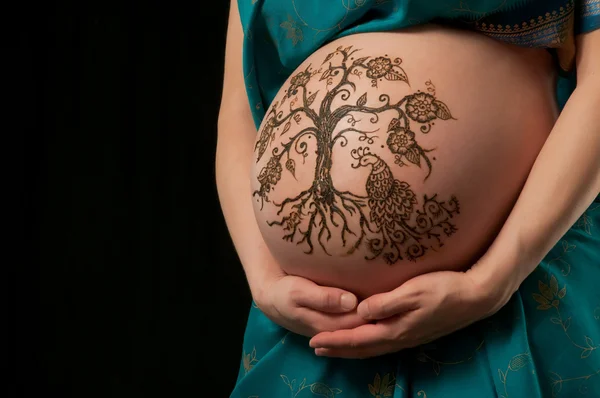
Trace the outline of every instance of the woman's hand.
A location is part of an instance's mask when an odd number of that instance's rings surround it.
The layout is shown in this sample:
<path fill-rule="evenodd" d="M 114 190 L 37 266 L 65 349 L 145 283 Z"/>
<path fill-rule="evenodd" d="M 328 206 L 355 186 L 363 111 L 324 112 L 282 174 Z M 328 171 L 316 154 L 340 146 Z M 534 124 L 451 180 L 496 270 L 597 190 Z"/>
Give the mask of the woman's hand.
<path fill-rule="evenodd" d="M 366 324 L 365 320 L 356 313 L 357 299 L 355 295 L 342 289 L 320 286 L 307 279 L 288 275 L 283 272 L 263 284 L 259 294 L 255 298 L 256 305 L 264 312 L 267 317 L 277 324 L 295 333 L 311 337 L 321 332 L 352 328 Z"/>
<path fill-rule="evenodd" d="M 508 299 L 501 298 L 510 295 L 490 290 L 479 281 L 474 268 L 466 272 L 457 272 L 447 271 L 424 274 L 409 280 L 393 291 L 372 296 L 360 303 L 357 309 L 359 315 L 372 322 L 352 329 L 320 333 L 311 339 L 310 346 L 314 348 L 317 355 L 322 356 L 349 358 L 364 358 L 387 354 L 426 343 L 453 332 L 492 314 L 504 305 Z"/>

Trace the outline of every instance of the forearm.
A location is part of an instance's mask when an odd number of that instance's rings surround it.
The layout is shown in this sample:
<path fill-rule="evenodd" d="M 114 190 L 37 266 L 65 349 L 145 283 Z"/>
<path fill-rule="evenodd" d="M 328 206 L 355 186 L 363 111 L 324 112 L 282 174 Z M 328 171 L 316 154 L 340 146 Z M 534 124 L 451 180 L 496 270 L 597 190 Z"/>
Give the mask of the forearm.
<path fill-rule="evenodd" d="M 480 262 L 484 265 L 477 270 L 489 286 L 498 285 L 500 280 L 510 285 L 504 295 L 512 295 L 522 282 L 535 268 L 543 258 L 585 211 L 600 191 L 600 111 L 600 87 L 594 83 L 578 87 L 568 101 L 536 161 L 520 195 L 510 215 L 486 256 L 493 261 Z"/>
<path fill-rule="evenodd" d="M 241 116 L 239 111 L 229 115 L 225 114 L 219 124 L 219 138 L 217 147 L 216 166 L 216 177 L 219 196 L 222 209 L 231 237 L 244 269 L 253 297 L 257 297 L 262 282 L 273 276 L 281 275 L 282 271 L 272 257 L 263 240 L 254 216 L 250 182 L 250 167 L 252 159 L 253 133 L 254 127 L 251 120 L 244 120 L 247 116 Z"/>
<path fill-rule="evenodd" d="M 218 135 L 216 159 L 216 181 L 221 206 L 232 240 L 245 271 L 252 295 L 255 299 L 261 294 L 259 290 L 267 278 L 281 275 L 281 270 L 270 254 L 263 240 L 254 216 L 250 180 L 250 168 L 256 131 L 245 90 L 242 61 L 242 53 L 243 33 L 236 2 L 232 0 L 230 4 L 230 12 L 228 26 L 223 89 L 218 121 Z"/>

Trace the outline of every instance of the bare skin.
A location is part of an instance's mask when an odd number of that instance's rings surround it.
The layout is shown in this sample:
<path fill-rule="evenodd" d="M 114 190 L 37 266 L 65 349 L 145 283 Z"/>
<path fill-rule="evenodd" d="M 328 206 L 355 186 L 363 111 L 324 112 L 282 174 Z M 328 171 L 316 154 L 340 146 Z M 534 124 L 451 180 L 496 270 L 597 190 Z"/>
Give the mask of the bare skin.
<path fill-rule="evenodd" d="M 318 284 L 350 290 L 362 298 L 391 290 L 417 275 L 444 270 L 464 270 L 486 250 L 507 217 L 558 115 L 554 99 L 554 76 L 550 56 L 544 51 L 510 47 L 479 35 L 430 25 L 396 33 L 369 33 L 342 38 L 316 51 L 293 73 L 270 106 L 256 137 L 251 178 L 256 219 L 266 244 L 284 272 L 312 280 Z"/>

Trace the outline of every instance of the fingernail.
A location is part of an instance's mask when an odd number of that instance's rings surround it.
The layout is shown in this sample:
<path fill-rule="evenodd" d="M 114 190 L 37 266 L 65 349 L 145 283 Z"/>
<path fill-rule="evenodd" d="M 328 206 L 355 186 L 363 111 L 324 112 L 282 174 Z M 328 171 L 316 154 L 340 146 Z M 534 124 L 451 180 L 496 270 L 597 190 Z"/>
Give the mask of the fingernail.
<path fill-rule="evenodd" d="M 357 299 L 356 298 L 353 294 L 345 293 L 341 295 L 341 297 L 340 301 L 342 309 L 346 310 L 350 310 L 354 309 L 357 303 Z"/>
<path fill-rule="evenodd" d="M 363 301 L 365 302 L 361 303 L 357 309 L 357 311 L 358 315 L 364 319 L 370 319 L 371 317 L 368 301 Z"/>
<path fill-rule="evenodd" d="M 315 349 L 315 355 L 320 356 L 324 356 L 327 352 L 327 350 L 323 348 L 319 348 Z"/>

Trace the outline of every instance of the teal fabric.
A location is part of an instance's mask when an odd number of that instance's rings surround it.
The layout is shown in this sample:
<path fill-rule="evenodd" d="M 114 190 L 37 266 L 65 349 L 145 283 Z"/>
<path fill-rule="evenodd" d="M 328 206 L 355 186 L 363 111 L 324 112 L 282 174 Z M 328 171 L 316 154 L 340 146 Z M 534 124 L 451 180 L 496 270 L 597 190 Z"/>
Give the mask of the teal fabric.
<path fill-rule="evenodd" d="M 238 379 L 231 398 L 367 397 L 422 398 L 497 397 L 516 398 L 600 396 L 600 294 L 597 288 L 600 277 L 600 198 L 599 196 L 522 285 L 506 306 L 494 316 L 425 346 L 367 360 L 347 360 L 317 357 L 309 346 L 307 338 L 291 333 L 272 322 L 253 304 L 249 315 Z M 570 35 L 600 28 L 600 0 L 575 2 L 562 0 L 525 1 L 519 0 L 460 1 L 362 0 L 240 0 L 238 4 L 245 33 L 244 68 L 248 95 L 257 128 L 267 107 L 283 83 L 300 63 L 320 46 L 339 37 L 360 32 L 392 30 L 433 20 L 464 24 L 496 38 L 527 46 L 557 48 L 557 36 L 567 46 L 569 38 L 559 33 L 568 27 Z M 519 36 L 503 30 L 539 15 L 546 16 L 546 27 L 533 36 L 528 28 Z M 569 73 L 559 81 L 557 99 L 562 106 L 575 86 L 574 73 Z M 503 28 L 489 30 L 490 23 Z"/>
<path fill-rule="evenodd" d="M 591 31 L 600 27 L 600 0 L 480 0 L 474 1 L 458 0 L 237 0 L 245 36 L 244 41 L 244 70 L 247 92 L 255 123 L 258 128 L 267 108 L 284 82 L 303 60 L 324 44 L 344 36 L 357 33 L 393 30 L 428 22 L 438 22 L 455 24 L 474 29 L 494 38 L 522 46 L 556 48 L 570 43 L 574 34 Z"/>

